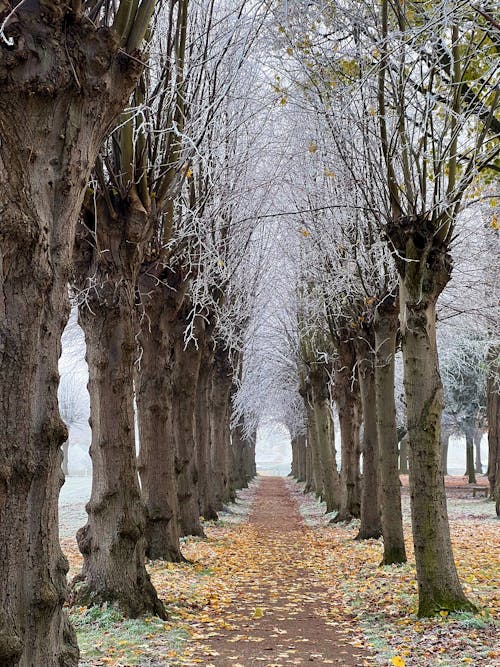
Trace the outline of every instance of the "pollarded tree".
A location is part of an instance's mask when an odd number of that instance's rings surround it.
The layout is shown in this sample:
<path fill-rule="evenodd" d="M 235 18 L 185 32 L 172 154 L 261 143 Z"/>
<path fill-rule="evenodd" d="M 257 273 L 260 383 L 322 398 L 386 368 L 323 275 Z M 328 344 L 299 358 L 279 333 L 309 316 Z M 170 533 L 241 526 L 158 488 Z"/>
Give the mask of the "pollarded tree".
<path fill-rule="evenodd" d="M 351 130 L 342 136 L 342 143 L 352 146 L 351 157 L 358 153 L 357 140 L 364 116 L 373 116 L 378 121 L 363 144 L 367 175 L 379 181 L 382 195 L 375 208 L 367 207 L 386 231 L 389 247 L 393 250 L 400 279 L 400 307 L 410 450 L 410 480 L 412 504 L 412 520 L 419 588 L 419 614 L 430 615 L 442 609 L 472 609 L 461 588 L 452 554 L 441 465 L 440 428 L 443 402 L 435 333 L 436 301 L 451 277 L 450 245 L 465 192 L 477 174 L 496 158 L 498 147 L 494 135 L 500 125 L 495 115 L 500 95 L 495 90 L 497 71 L 491 65 L 491 57 L 497 50 L 495 22 L 487 12 L 477 12 L 468 6 L 437 2 L 425 8 L 419 3 L 392 4 L 384 0 L 380 3 L 358 3 L 343 14 L 344 22 L 325 13 L 325 24 L 314 24 L 323 53 L 334 40 L 338 49 L 338 62 L 344 77 L 338 77 L 327 62 L 328 85 L 339 88 L 338 109 L 350 117 Z M 364 70 L 362 96 L 359 87 L 360 67 Z M 368 107 L 359 101 L 372 99 Z"/>
<path fill-rule="evenodd" d="M 67 563 L 58 545 L 57 500 L 61 483 L 60 448 L 68 435 L 58 413 L 57 392 L 61 334 L 68 315 L 67 284 L 75 230 L 89 176 L 102 141 L 125 104 L 142 68 L 140 48 L 155 5 L 153 0 L 94 3 L 58 2 L 21 2 L 12 9 L 4 2 L 0 11 L 0 123 L 2 138 L 0 149 L 1 248 L 2 261 L 0 324 L 3 333 L 1 351 L 1 388 L 10 395 L 0 406 L 3 501 L 0 518 L 3 574 L 0 585 L 1 619 L 0 665 L 76 665 L 78 658 L 75 636 L 62 609 L 66 593 Z"/>

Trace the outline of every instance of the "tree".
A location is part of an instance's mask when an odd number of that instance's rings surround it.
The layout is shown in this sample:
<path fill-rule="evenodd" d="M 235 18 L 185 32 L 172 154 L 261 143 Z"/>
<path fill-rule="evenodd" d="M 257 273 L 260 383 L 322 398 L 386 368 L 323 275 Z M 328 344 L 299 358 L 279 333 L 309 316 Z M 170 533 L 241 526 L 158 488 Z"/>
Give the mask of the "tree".
<path fill-rule="evenodd" d="M 76 641 L 62 608 L 66 593 L 67 564 L 58 545 L 57 500 L 61 481 L 59 448 L 67 438 L 67 431 L 60 419 L 57 402 L 58 364 L 61 334 L 68 315 L 67 284 L 75 229 L 89 176 L 102 141 L 125 104 L 142 67 L 140 47 L 155 5 L 149 0 L 132 5 L 128 1 L 113 3 L 20 3 L 12 10 L 4 4 L 1 11 L 2 27 L 0 50 L 0 122 L 2 138 L 0 149 L 0 198 L 3 203 L 1 243 L 3 256 L 1 326 L 3 334 L 1 352 L 1 386 L 11 397 L 0 406 L 2 477 L 5 496 L 0 522 L 4 574 L 1 578 L 0 597 L 2 609 L 0 663 L 7 665 L 77 664 Z"/>

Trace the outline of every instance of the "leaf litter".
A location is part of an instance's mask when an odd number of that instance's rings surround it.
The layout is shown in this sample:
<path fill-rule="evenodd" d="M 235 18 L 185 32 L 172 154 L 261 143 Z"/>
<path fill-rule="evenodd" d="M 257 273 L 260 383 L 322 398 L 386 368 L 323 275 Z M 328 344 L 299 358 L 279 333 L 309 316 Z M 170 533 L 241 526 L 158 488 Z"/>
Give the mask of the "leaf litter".
<path fill-rule="evenodd" d="M 417 619 L 417 592 L 407 497 L 403 497 L 406 544 L 409 562 L 402 566 L 379 567 L 383 544 L 374 540 L 353 542 L 358 525 L 330 525 L 322 504 L 310 495 L 304 495 L 302 486 L 287 478 L 283 481 L 306 523 L 283 543 L 283 526 L 267 539 L 258 525 L 248 520 L 260 481 L 256 481 L 238 495 L 237 504 L 216 523 L 206 522 L 207 539 L 183 538 L 182 551 L 191 563 L 174 564 L 157 561 L 147 565 L 153 581 L 170 614 L 166 622 L 153 618 L 126 620 L 113 608 L 88 609 L 81 607 L 71 609 L 82 653 L 81 667 L 128 666 L 174 667 L 204 665 L 243 667 L 302 664 L 375 665 L 402 667 L 457 667 L 461 665 L 492 667 L 499 662 L 496 634 L 499 607 L 498 567 L 499 539 L 493 504 L 483 499 L 448 500 L 453 544 L 458 570 L 466 592 L 480 608 L 479 614 L 444 614 L 431 619 Z M 78 572 L 82 561 L 74 539 L 65 538 L 62 545 L 70 561 L 70 577 Z M 317 631 L 312 638 L 300 631 L 307 615 Z M 330 630 L 336 645 L 318 649 Z M 258 657 L 246 662 L 241 656 L 251 650 L 258 650 Z"/>

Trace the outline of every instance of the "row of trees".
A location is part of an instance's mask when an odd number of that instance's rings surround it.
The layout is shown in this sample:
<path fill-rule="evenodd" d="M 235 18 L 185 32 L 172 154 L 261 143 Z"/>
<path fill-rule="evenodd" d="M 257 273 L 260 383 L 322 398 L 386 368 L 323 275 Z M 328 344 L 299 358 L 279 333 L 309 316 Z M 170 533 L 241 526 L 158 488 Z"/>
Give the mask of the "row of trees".
<path fill-rule="evenodd" d="M 295 467 L 342 521 L 360 515 L 360 538 L 384 536 L 384 563 L 405 560 L 402 538 L 394 380 L 395 349 L 402 346 L 414 537 L 421 614 L 474 607 L 463 594 L 453 561 L 446 511 L 440 444 L 443 392 L 437 358 L 436 307 L 453 271 L 451 252 L 467 223 L 491 248 L 498 232 L 490 199 L 498 156 L 497 24 L 490 12 L 464 3 L 376 2 L 284 3 L 196 0 L 47 3 L 34 0 L 0 8 L 0 251 L 0 559 L 0 665 L 75 665 L 78 658 L 75 636 L 64 613 L 67 564 L 58 544 L 57 501 L 61 482 L 61 447 L 68 437 L 58 409 L 58 360 L 72 296 L 84 334 L 89 375 L 93 476 L 87 523 L 77 534 L 85 565 L 73 589 L 73 599 L 85 603 L 114 602 L 127 614 L 166 613 L 145 570 L 145 557 L 180 560 L 179 535 L 203 535 L 200 515 L 211 519 L 253 473 L 256 425 L 267 418 L 284 422 L 294 437 Z M 493 328 L 480 332 L 488 348 L 487 383 L 491 484 L 498 498 L 498 345 Z M 335 467 L 331 403 L 337 405 L 341 434 L 341 469 Z M 495 271 L 490 261 L 476 282 L 488 286 Z M 483 294 L 483 303 L 495 303 L 492 289 Z M 472 219 L 464 214 L 464 203 L 474 207 Z"/>
<path fill-rule="evenodd" d="M 61 450 L 69 435 L 58 411 L 58 361 L 71 298 L 78 308 L 78 321 L 84 332 L 89 379 L 92 473 L 92 494 L 87 506 L 88 522 L 76 535 L 84 560 L 82 572 L 72 586 L 72 599 L 85 604 L 116 603 L 126 615 L 167 614 L 145 570 L 145 557 L 180 561 L 179 537 L 186 534 L 204 535 L 199 515 L 212 519 L 255 473 L 255 436 L 231 420 L 231 400 L 242 362 L 239 342 L 251 304 L 251 285 L 257 269 L 244 253 L 252 244 L 253 214 L 260 202 L 249 201 L 249 186 L 259 187 L 252 161 L 260 135 L 247 129 L 259 110 L 247 92 L 257 89 L 255 64 L 249 56 L 267 12 L 264 4 L 177 0 L 166 3 L 123 1 L 119 3 L 22 3 L 1 12 L 0 79 L 0 123 L 1 279 L 0 532 L 2 571 L 0 587 L 0 665 L 77 665 L 76 637 L 63 610 L 68 565 L 58 543 L 57 501 L 61 484 Z M 74 415 L 63 388 L 60 394 L 65 415 Z"/>
<path fill-rule="evenodd" d="M 497 180 L 499 143 L 498 96 L 498 25 L 488 8 L 479 10 L 466 3 L 382 2 L 293 4 L 276 30 L 274 89 L 283 109 L 284 124 L 307 128 L 294 142 L 288 173 L 287 225 L 295 232 L 278 251 L 288 255 L 283 298 L 289 307 L 280 309 L 282 352 L 272 357 L 272 377 L 284 378 L 270 411 L 287 425 L 293 437 L 293 473 L 325 499 L 328 511 L 337 510 L 336 521 L 360 517 L 359 539 L 384 536 L 384 564 L 406 561 L 402 530 L 394 369 L 397 349 L 401 349 L 404 375 L 403 425 L 407 434 L 413 531 L 421 616 L 447 610 L 475 608 L 463 593 L 454 562 L 447 517 L 441 448 L 442 423 L 445 394 L 439 368 L 438 343 L 443 351 L 454 335 L 456 352 L 446 369 L 447 412 L 470 424 L 478 415 L 481 371 L 486 379 L 490 485 L 498 505 L 498 289 L 494 279 L 498 266 Z M 342 465 L 337 470 L 331 407 L 335 404 L 340 424 Z M 256 375 L 269 384 L 271 374 L 262 369 L 263 344 L 256 362 L 247 372 L 248 382 Z M 247 386 L 249 413 L 258 407 Z M 450 284 L 455 259 L 455 278 Z"/>

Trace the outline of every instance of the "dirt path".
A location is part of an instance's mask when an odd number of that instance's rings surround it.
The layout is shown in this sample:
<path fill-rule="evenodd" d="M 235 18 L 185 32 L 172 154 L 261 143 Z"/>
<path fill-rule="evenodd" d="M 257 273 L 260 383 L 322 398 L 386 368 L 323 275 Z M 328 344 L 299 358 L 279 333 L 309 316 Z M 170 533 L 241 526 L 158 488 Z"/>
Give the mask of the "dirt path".
<path fill-rule="evenodd" d="M 252 667 L 256 665 L 271 667 L 288 665 L 329 664 L 351 667 L 375 664 L 364 649 L 357 624 L 345 614 L 339 623 L 339 608 L 332 609 L 331 593 L 318 576 L 314 563 L 308 554 L 308 547 L 314 540 L 314 532 L 305 525 L 283 478 L 264 477 L 260 483 L 248 524 L 235 528 L 234 541 L 228 546 L 227 557 L 233 570 L 237 590 L 226 592 L 231 601 L 224 611 L 231 623 L 232 629 L 209 638 L 201 637 L 191 645 L 191 655 L 197 658 L 196 663 L 218 667 Z M 239 556 L 239 539 L 254 540 L 253 563 Z"/>

